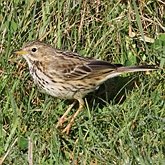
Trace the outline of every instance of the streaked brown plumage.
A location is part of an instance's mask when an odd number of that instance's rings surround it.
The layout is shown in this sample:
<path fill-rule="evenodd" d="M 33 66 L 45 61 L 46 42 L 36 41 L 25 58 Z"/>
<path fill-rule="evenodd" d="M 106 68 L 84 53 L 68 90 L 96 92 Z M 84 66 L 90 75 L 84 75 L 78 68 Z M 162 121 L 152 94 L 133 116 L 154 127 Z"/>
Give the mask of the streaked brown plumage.
<path fill-rule="evenodd" d="M 47 93 L 55 97 L 66 99 L 74 99 L 79 101 L 79 107 L 75 114 L 72 117 L 68 125 L 63 131 L 68 134 L 72 124 L 73 124 L 75 118 L 82 109 L 84 104 L 83 97 L 96 89 L 104 82 L 108 79 L 119 75 L 123 73 L 131 72 L 144 71 L 148 71 L 158 69 L 154 66 L 149 65 L 145 66 L 137 66 L 125 67 L 120 64 L 111 64 L 104 61 L 87 58 L 82 57 L 75 53 L 71 52 L 63 51 L 56 49 L 49 45 L 38 41 L 34 41 L 36 42 L 31 42 L 25 45 L 22 50 L 15 52 L 18 54 L 23 55 L 27 62 L 29 66 L 30 73 L 32 76 L 36 84 Z M 59 120 L 57 127 L 61 126 L 66 119 L 66 117 L 69 112 L 76 103 L 74 102 Z"/>

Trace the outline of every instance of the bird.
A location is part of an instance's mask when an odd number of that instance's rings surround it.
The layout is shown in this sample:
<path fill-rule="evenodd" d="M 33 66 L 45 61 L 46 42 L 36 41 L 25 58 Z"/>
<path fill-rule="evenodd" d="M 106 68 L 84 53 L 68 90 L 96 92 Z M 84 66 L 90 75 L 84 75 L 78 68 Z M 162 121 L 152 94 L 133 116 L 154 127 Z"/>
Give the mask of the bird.
<path fill-rule="evenodd" d="M 33 79 L 35 84 L 46 93 L 54 97 L 65 99 L 71 99 L 75 101 L 70 105 L 66 111 L 58 121 L 56 127 L 57 128 L 63 126 L 63 123 L 66 122 L 68 114 L 77 102 L 79 103 L 79 106 L 75 113 L 72 115 L 70 120 L 66 127 L 63 129 L 62 133 L 69 134 L 71 127 L 80 111 L 82 111 L 84 106 L 84 97 L 89 93 L 99 88 L 99 86 L 109 79 L 120 75 L 124 73 L 136 72 L 143 71 L 148 71 L 157 70 L 158 68 L 154 65 L 127 66 L 123 66 L 122 64 L 113 64 L 109 62 L 92 58 L 83 57 L 76 53 L 70 51 L 66 51 L 54 48 L 51 45 L 41 41 L 32 41 L 27 43 L 23 46 L 21 50 L 14 52 L 18 55 L 21 55 L 26 61 L 28 65 L 30 73 Z"/>

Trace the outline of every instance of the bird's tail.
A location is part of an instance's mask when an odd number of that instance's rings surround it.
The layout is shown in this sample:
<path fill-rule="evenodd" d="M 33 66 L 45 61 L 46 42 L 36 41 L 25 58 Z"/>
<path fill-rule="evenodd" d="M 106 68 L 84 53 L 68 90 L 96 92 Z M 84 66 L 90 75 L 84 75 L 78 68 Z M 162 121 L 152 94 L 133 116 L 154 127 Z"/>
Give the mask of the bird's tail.
<path fill-rule="evenodd" d="M 112 72 L 110 72 L 112 73 L 108 75 L 108 79 L 109 78 L 115 77 L 124 73 L 140 72 L 143 71 L 150 71 L 159 69 L 159 68 L 153 65 L 147 65 L 143 66 L 125 66 L 117 67 L 117 69 Z"/>
<path fill-rule="evenodd" d="M 117 70 L 117 72 L 131 72 L 146 71 L 150 71 L 160 69 L 154 65 L 146 65 L 144 66 L 123 66 L 125 67 L 121 66 L 123 67 L 118 67 Z"/>

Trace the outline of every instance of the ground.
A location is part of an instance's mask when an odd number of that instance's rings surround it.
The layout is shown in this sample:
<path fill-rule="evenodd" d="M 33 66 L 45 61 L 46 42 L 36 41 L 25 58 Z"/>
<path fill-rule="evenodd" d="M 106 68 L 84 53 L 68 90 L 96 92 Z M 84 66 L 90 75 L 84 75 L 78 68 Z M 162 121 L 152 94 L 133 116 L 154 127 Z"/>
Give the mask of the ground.
<path fill-rule="evenodd" d="M 57 1 L 53 0 L 43 1 L 23 1 L 15 0 L 11 1 L 8 0 L 0 2 L 1 9 L 0 14 L 0 29 L 1 35 L 0 52 L 0 126 L 0 164 L 64 164 L 100 165 L 111 164 L 164 164 L 165 159 L 165 73 L 163 69 L 165 64 L 165 14 L 164 16 L 165 4 L 163 1 L 119 1 L 115 0 L 111 1 L 106 0 L 86 1 L 65 0 Z M 17 57 L 13 52 L 20 49 L 25 43 L 33 40 L 41 40 L 46 42 L 57 48 L 77 52 L 82 56 L 91 57 L 115 63 L 120 63 L 124 65 L 139 65 L 144 64 L 157 65 L 160 69 L 149 74 L 142 73 L 130 74 L 126 74 L 107 82 L 99 89 L 85 98 L 86 105 L 83 110 L 76 119 L 69 135 L 62 134 L 60 129 L 55 128 L 58 119 L 64 112 L 72 101 L 63 100 L 49 96 L 40 92 L 33 83 L 28 71 L 27 63 L 21 57 Z"/>

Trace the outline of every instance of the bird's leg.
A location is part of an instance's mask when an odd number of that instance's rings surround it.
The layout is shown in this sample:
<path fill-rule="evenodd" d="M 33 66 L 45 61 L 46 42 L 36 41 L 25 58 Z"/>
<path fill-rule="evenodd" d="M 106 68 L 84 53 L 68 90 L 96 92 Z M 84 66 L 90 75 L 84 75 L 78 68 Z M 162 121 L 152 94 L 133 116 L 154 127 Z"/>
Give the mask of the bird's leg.
<path fill-rule="evenodd" d="M 63 125 L 63 123 L 67 120 L 67 116 L 68 114 L 76 103 L 77 101 L 76 99 L 68 108 L 66 111 L 58 121 L 57 125 L 56 126 L 57 129 L 58 127 Z"/>
<path fill-rule="evenodd" d="M 76 117 L 82 109 L 84 105 L 84 102 L 82 98 L 79 98 L 77 99 L 79 103 L 79 108 L 78 109 L 73 115 L 70 121 L 63 131 L 61 132 L 64 133 L 66 132 L 66 134 L 69 134 L 70 129 L 72 125 L 73 124 Z"/>

